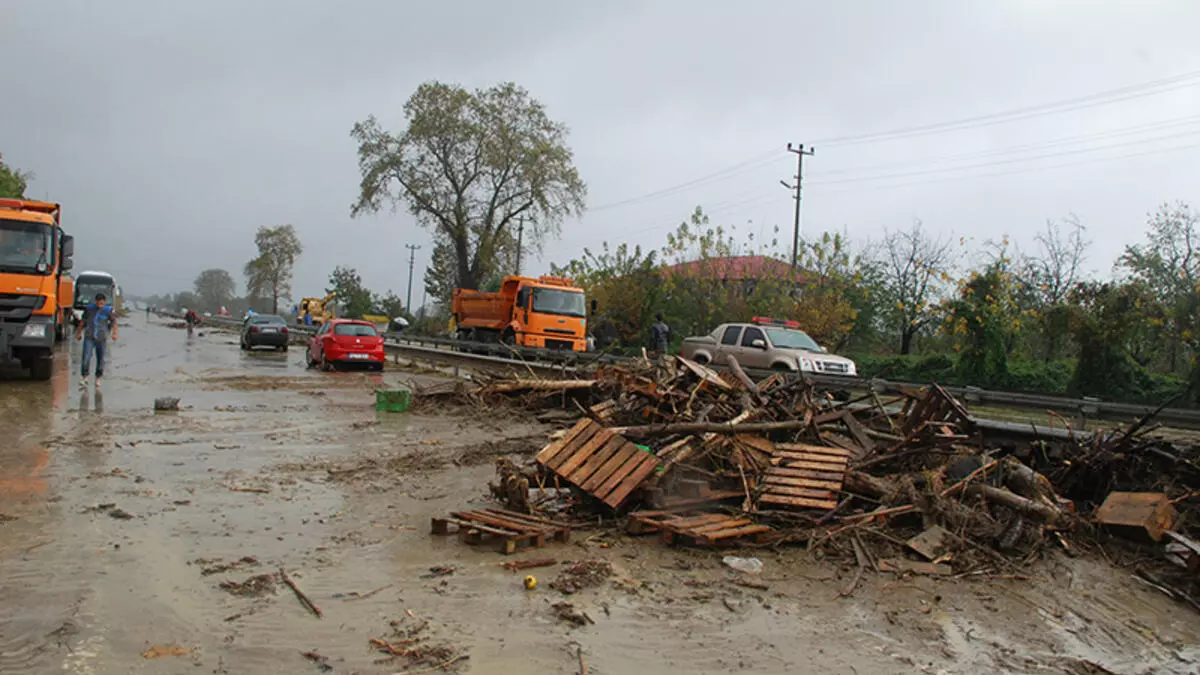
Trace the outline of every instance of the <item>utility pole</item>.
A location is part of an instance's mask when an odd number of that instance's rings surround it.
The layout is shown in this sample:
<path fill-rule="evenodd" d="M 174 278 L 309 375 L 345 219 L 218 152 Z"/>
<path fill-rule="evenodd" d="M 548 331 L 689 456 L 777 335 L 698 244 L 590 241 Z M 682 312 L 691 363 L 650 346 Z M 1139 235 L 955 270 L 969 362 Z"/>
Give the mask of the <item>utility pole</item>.
<path fill-rule="evenodd" d="M 792 255 L 792 268 L 797 267 L 800 230 L 801 198 L 803 170 L 803 158 L 806 154 L 810 156 L 815 153 L 815 149 L 810 147 L 807 151 L 802 143 L 795 149 L 790 141 L 787 145 L 788 151 L 797 155 L 797 171 L 794 185 L 782 180 L 780 182 L 783 186 L 795 192 L 793 197 L 795 201 L 794 224 Z"/>
<path fill-rule="evenodd" d="M 516 266 L 515 275 L 519 276 L 521 272 L 522 252 L 523 229 L 525 221 L 525 215 L 521 214 L 518 218 L 518 238 L 517 245 Z"/>
<path fill-rule="evenodd" d="M 419 245 L 413 245 L 409 244 L 405 247 L 410 250 L 410 264 L 407 295 L 405 309 L 411 314 L 412 312 L 411 305 L 413 273 L 415 262 L 415 252 L 421 248 Z"/>

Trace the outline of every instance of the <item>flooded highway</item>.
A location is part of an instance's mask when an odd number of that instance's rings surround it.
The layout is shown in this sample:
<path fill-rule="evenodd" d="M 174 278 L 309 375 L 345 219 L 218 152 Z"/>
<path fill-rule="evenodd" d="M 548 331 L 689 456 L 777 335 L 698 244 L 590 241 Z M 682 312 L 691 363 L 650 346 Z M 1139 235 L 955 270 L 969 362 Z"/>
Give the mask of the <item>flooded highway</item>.
<path fill-rule="evenodd" d="M 301 348 L 286 353 L 241 353 L 231 333 L 202 331 L 194 337 L 136 315 L 125 321 L 101 392 L 80 391 L 76 367 L 79 344 L 70 342 L 49 384 L 6 375 L 0 385 L 0 673 L 429 673 L 430 663 L 378 648 L 416 634 L 430 653 L 460 655 L 446 670 L 463 673 L 577 673 L 582 658 L 591 674 L 759 672 L 928 673 L 1195 673 L 1199 662 L 1195 614 L 1101 563 L 1063 558 L 1043 564 L 1032 582 L 867 578 L 852 599 L 834 599 L 855 572 L 808 558 L 802 549 L 753 551 L 763 562 L 762 589 L 733 585 L 718 552 L 667 548 L 606 529 L 577 533 L 572 542 L 507 556 L 428 534 L 430 517 L 489 504 L 486 493 L 497 457 L 526 458 L 543 444 L 550 428 L 517 413 L 422 410 L 395 416 L 374 411 L 374 389 L 425 375 L 403 371 L 327 373 L 305 370 Z M 559 620 L 551 606 L 565 597 L 544 584 L 528 592 L 503 561 L 542 558 L 607 561 L 614 569 L 611 583 L 566 598 L 595 622 L 578 628 Z M 316 617 L 280 579 L 281 567 L 322 613 Z M 154 413 L 152 402 L 161 395 L 181 398 L 180 412 Z M 556 571 L 534 571 L 548 582 Z"/>

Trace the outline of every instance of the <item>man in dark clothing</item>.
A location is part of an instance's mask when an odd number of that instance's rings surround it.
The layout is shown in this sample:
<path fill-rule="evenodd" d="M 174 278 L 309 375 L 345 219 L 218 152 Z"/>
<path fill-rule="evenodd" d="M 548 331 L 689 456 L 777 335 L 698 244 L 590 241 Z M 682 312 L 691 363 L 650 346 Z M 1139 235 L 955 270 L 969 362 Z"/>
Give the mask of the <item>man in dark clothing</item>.
<path fill-rule="evenodd" d="M 661 356 L 667 352 L 670 339 L 670 327 L 663 321 L 663 317 L 660 313 L 655 315 L 656 323 L 651 326 L 651 334 L 650 347 L 655 356 Z"/>
<path fill-rule="evenodd" d="M 117 323 L 111 307 L 107 305 L 105 295 L 101 293 L 96 295 L 85 309 L 76 331 L 76 338 L 83 341 L 82 353 L 81 388 L 87 387 L 92 356 L 94 351 L 96 359 L 95 373 L 96 387 L 100 386 L 103 375 L 107 343 L 110 334 L 113 341 L 117 340 Z"/>

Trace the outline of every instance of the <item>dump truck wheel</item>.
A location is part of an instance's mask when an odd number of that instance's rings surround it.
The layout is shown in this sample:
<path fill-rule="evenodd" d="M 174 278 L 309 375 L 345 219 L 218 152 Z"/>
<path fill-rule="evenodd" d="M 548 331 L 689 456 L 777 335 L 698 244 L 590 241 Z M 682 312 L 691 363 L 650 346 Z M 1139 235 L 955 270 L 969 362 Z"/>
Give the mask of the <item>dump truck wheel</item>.
<path fill-rule="evenodd" d="M 51 379 L 53 367 L 53 360 L 49 358 L 34 358 L 30 363 L 29 369 L 32 379 L 40 381 L 46 381 Z"/>

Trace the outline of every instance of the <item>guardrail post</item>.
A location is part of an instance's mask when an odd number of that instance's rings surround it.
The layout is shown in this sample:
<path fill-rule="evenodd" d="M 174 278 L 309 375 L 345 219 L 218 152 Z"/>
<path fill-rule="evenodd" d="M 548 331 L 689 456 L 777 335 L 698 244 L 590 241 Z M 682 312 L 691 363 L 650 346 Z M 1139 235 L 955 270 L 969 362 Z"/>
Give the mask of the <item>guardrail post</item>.
<path fill-rule="evenodd" d="M 982 394 L 982 389 L 975 386 L 966 386 L 964 397 L 966 403 L 974 405 L 979 405 L 983 403 Z"/>

